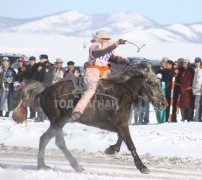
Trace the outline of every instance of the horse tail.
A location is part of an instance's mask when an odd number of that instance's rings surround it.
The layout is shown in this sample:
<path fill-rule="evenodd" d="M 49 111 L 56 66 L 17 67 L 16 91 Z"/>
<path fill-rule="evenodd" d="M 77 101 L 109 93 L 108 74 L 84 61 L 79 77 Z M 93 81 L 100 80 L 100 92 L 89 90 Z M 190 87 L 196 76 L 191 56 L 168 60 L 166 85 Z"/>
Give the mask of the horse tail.
<path fill-rule="evenodd" d="M 46 86 L 43 84 L 37 81 L 31 80 L 27 81 L 25 81 L 25 86 L 22 91 L 21 93 L 20 100 L 17 107 L 14 109 L 12 118 L 13 118 L 14 121 L 18 123 L 22 123 L 27 120 L 27 107 L 30 106 L 39 106 L 38 100 L 36 100 L 40 98 L 40 94 L 46 89 Z"/>
<path fill-rule="evenodd" d="M 37 106 L 39 105 L 37 100 L 40 96 L 40 95 L 46 88 L 46 87 L 43 83 L 33 80 L 28 80 L 30 81 L 25 81 L 25 88 L 22 90 L 21 97 L 25 103 L 25 104 L 29 106 L 32 105 L 37 105 Z"/>

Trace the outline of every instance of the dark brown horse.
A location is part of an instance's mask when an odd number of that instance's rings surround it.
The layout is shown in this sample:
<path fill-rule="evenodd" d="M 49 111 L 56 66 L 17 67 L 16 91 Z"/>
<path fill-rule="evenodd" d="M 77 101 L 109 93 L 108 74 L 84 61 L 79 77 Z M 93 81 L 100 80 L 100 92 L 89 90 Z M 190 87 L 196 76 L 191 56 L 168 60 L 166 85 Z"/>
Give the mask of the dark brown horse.
<path fill-rule="evenodd" d="M 109 147 L 105 150 L 105 153 L 112 154 L 119 151 L 123 140 L 125 142 L 133 157 L 136 167 L 143 173 L 149 173 L 148 169 L 142 162 L 138 155 L 130 134 L 128 122 L 132 101 L 138 97 L 141 97 L 152 104 L 156 108 L 162 110 L 166 108 L 167 102 L 161 90 L 160 82 L 154 74 L 143 74 L 136 76 L 132 69 L 131 71 L 133 75 L 124 83 L 114 83 L 113 87 L 107 90 L 104 90 L 101 85 L 97 87 L 98 90 L 92 99 L 90 105 L 86 109 L 82 117 L 78 122 L 88 125 L 96 127 L 115 132 L 118 134 L 118 140 L 116 144 Z M 25 90 L 23 92 L 23 99 L 29 104 L 38 99 L 41 107 L 50 121 L 50 126 L 46 132 L 41 136 L 40 140 L 38 158 L 38 169 L 45 169 L 49 168 L 44 161 L 45 149 L 50 140 L 55 136 L 55 143 L 64 154 L 74 169 L 79 172 L 84 170 L 82 166 L 78 164 L 77 160 L 70 153 L 66 146 L 63 133 L 63 127 L 68 121 L 71 115 L 73 107 L 75 106 L 79 99 L 81 93 L 76 91 L 72 81 L 67 81 L 59 82 L 47 88 L 45 88 L 40 82 L 32 81 L 27 83 Z"/>

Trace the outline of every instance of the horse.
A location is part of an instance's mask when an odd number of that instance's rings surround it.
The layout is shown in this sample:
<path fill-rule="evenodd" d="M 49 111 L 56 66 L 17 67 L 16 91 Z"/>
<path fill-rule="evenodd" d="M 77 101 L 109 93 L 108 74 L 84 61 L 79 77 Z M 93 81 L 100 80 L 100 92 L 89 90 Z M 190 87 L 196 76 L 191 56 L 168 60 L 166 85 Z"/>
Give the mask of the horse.
<path fill-rule="evenodd" d="M 137 68 L 129 68 L 132 75 L 128 78 L 126 82 L 119 83 L 115 82 L 111 88 L 107 89 L 103 88 L 102 81 L 108 82 L 105 80 L 100 80 L 97 90 L 91 101 L 90 105 L 85 110 L 81 118 L 77 122 L 90 126 L 92 126 L 117 133 L 118 137 L 116 144 L 109 146 L 105 151 L 106 154 L 113 154 L 120 151 L 120 148 L 123 141 L 125 142 L 132 156 L 137 169 L 142 173 L 146 174 L 150 172 L 148 168 L 143 164 L 136 151 L 136 149 L 131 137 L 128 123 L 131 105 L 134 100 L 140 97 L 152 104 L 156 109 L 163 110 L 167 107 L 167 102 L 161 90 L 160 80 L 154 74 L 148 73 L 144 73 L 136 75 Z M 45 164 L 45 149 L 50 140 L 55 136 L 55 144 L 64 154 L 73 169 L 78 172 L 84 171 L 84 169 L 71 154 L 67 147 L 64 139 L 63 128 L 66 124 L 71 116 L 72 110 L 78 101 L 81 95 L 81 91 L 77 91 L 72 81 L 70 80 L 58 82 L 47 88 L 41 83 L 33 80 L 27 83 L 22 93 L 22 99 L 21 104 L 18 108 L 18 111 L 14 111 L 14 117 L 16 112 L 20 112 L 19 109 L 20 106 L 24 109 L 29 105 L 38 103 L 50 122 L 50 126 L 48 129 L 40 138 L 38 157 L 37 165 L 38 169 L 49 169 L 50 167 Z"/>

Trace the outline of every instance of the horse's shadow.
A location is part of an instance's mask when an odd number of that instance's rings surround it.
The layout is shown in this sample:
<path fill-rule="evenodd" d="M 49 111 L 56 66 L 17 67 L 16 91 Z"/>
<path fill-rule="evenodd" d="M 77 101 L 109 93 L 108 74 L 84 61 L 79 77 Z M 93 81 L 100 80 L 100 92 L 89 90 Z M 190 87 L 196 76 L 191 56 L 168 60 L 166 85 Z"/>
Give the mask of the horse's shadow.
<path fill-rule="evenodd" d="M 0 163 L 0 168 L 7 170 L 16 170 L 20 169 L 25 170 L 38 170 L 36 165 L 29 165 L 25 164 L 27 165 L 23 164 L 14 164 L 4 163 Z"/>
<path fill-rule="evenodd" d="M 39 171 L 39 170 L 36 165 L 20 164 L 14 164 L 4 163 L 0 163 L 0 168 L 6 170 L 20 170 L 18 169 L 24 170 Z M 60 172 L 64 173 L 71 172 L 71 170 L 66 168 L 65 169 L 58 167 L 54 166 L 56 167 L 51 167 L 51 169 L 45 171 L 49 171 L 50 170 L 56 172 Z"/>

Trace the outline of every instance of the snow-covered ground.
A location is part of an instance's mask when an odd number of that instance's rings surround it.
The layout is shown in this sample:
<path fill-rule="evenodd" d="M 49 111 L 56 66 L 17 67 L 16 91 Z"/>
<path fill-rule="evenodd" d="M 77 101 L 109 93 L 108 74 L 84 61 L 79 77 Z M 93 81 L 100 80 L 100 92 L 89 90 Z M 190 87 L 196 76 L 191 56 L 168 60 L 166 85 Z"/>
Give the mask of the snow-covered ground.
<path fill-rule="evenodd" d="M 117 139 L 117 134 L 92 127 L 90 127 L 76 123 L 72 124 L 67 124 L 64 128 L 64 133 L 67 146 L 72 152 L 78 151 L 82 153 L 80 158 L 84 158 L 84 161 L 80 160 L 87 172 L 80 174 L 74 172 L 69 165 L 66 165 L 64 157 L 62 162 L 56 159 L 48 160 L 48 164 L 55 166 L 52 171 L 36 171 L 36 155 L 40 136 L 45 132 L 49 125 L 48 121 L 37 123 L 30 121 L 26 124 L 17 124 L 9 118 L 1 118 L 0 121 L 0 150 L 0 174 L 1 180 L 14 179 L 18 180 L 27 179 L 31 180 L 40 179 L 48 180 L 53 179 L 106 179 L 161 179 L 200 179 L 202 176 L 202 123 L 198 123 L 194 122 L 190 123 L 187 122 L 183 123 L 182 122 L 167 124 L 155 124 L 156 120 L 153 109 L 150 113 L 151 125 L 131 125 L 130 128 L 132 138 L 139 154 L 147 165 L 150 164 L 151 176 L 146 176 L 142 175 L 137 171 L 132 162 L 132 158 L 124 142 L 121 148 L 121 152 L 110 158 L 104 155 L 103 152 L 108 146 L 114 144 Z M 49 144 L 47 149 L 54 152 L 48 154 L 51 158 L 55 158 L 59 155 L 53 139 Z M 35 149 L 32 159 L 25 154 L 30 151 L 31 147 Z M 21 153 L 18 149 L 21 147 L 29 147 Z M 5 151 L 1 152 L 4 146 L 8 146 Z M 108 161 L 101 165 L 102 160 Z M 173 166 L 166 167 L 170 162 Z M 93 164 L 88 158 L 97 163 Z M 120 164 L 123 159 L 125 164 Z M 187 169 L 187 162 L 190 167 Z M 22 157 L 18 155 L 22 153 Z M 178 167 L 178 165 L 186 168 Z M 163 168 L 162 172 L 159 168 Z M 192 167 L 195 170 L 190 170 Z M 196 174 L 192 174 L 196 171 Z"/>

